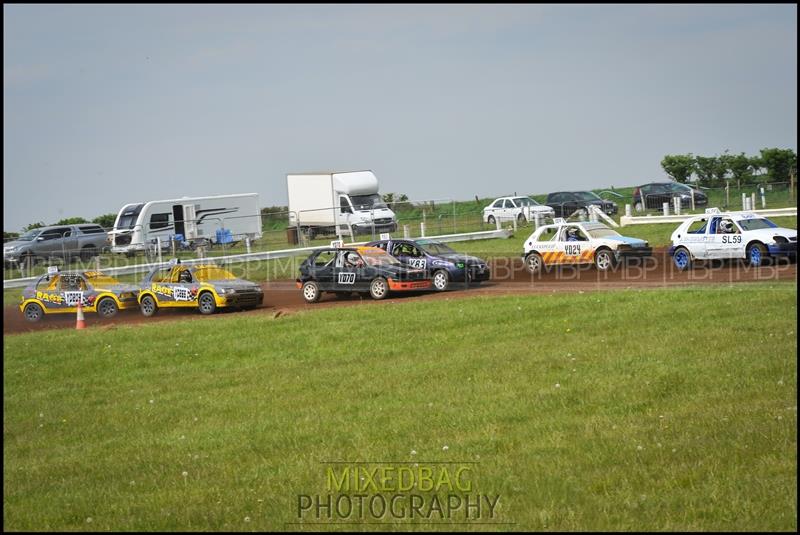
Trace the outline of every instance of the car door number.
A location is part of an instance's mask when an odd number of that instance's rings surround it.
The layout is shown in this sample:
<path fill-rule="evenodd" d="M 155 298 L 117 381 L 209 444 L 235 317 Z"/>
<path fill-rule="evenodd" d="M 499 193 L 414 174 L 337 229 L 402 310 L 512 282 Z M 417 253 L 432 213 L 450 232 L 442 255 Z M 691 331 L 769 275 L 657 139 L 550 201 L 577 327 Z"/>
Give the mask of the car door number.
<path fill-rule="evenodd" d="M 411 258 L 407 260 L 409 266 L 420 269 L 425 269 L 426 265 L 426 259 L 422 258 Z"/>
<path fill-rule="evenodd" d="M 356 277 L 356 273 L 338 273 L 338 283 L 343 284 L 350 285 L 355 284 Z"/>
<path fill-rule="evenodd" d="M 742 242 L 742 236 L 740 235 L 723 235 L 722 238 L 722 243 L 725 244 L 737 244 Z"/>
<path fill-rule="evenodd" d="M 576 256 L 581 254 L 580 250 L 581 246 L 577 244 L 566 244 L 565 247 L 565 253 L 568 255 L 572 256 Z"/>

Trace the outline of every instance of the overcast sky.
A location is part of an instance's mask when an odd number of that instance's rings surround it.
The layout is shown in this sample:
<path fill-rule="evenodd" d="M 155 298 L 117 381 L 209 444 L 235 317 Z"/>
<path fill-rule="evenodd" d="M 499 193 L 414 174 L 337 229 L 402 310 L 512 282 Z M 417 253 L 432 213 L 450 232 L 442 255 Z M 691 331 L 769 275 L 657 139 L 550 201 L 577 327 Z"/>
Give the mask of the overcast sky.
<path fill-rule="evenodd" d="M 4 229 L 12 232 L 33 221 L 52 223 L 63 217 L 116 213 L 124 203 L 186 196 L 258 192 L 263 206 L 287 204 L 286 173 L 323 170 L 374 170 L 384 192 L 403 192 L 413 199 L 465 199 L 513 193 L 545 193 L 554 189 L 629 186 L 665 177 L 659 163 L 666 153 L 757 153 L 763 147 L 797 148 L 797 5 L 643 5 L 639 6 L 519 5 L 277 5 L 71 6 L 4 5 Z"/>

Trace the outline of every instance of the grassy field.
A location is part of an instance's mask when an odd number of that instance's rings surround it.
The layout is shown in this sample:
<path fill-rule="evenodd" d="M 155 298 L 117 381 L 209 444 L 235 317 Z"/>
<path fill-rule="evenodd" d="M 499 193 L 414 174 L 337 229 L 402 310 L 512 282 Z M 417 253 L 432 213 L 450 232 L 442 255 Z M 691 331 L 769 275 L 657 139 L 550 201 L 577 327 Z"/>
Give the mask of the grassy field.
<path fill-rule="evenodd" d="M 264 314 L 233 315 L 84 331 L 64 330 L 4 337 L 4 528 L 8 530 L 297 530 L 297 494 L 325 492 L 323 461 L 473 462 L 475 491 L 500 496 L 495 525 L 444 525 L 449 529 L 555 530 L 796 530 L 797 489 L 796 286 L 792 282 L 662 290 L 402 302 L 317 310 L 277 318 Z M 438 529 L 439 525 L 400 525 L 388 529 Z M 371 529 L 371 525 L 347 525 L 347 529 Z"/>

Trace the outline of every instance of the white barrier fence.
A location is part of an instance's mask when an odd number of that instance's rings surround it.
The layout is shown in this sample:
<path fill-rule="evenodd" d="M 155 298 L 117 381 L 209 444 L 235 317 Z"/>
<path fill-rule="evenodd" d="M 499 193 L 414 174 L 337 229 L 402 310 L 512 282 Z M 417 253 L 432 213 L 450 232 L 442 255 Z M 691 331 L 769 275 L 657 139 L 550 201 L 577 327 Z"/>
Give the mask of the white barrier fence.
<path fill-rule="evenodd" d="M 623 226 L 641 224 L 668 223 L 681 223 L 687 219 L 701 214 L 680 215 L 680 214 L 656 216 L 649 215 L 643 216 L 627 216 L 628 211 L 626 208 L 626 215 L 620 217 L 620 225 Z M 767 217 L 797 216 L 797 207 L 791 207 L 789 208 L 754 210 L 740 210 Z"/>
<path fill-rule="evenodd" d="M 323 248 L 321 245 L 312 247 L 296 248 L 272 251 L 240 254 L 209 258 L 198 258 L 181 260 L 182 264 L 191 265 L 212 262 L 222 264 L 279 259 L 294 256 L 309 255 L 312 251 Z M 509 230 L 492 230 L 475 232 L 434 236 L 426 238 L 443 242 L 452 242 L 500 238 L 510 238 L 514 233 Z M 149 263 L 102 269 L 105 274 L 117 276 L 149 272 L 153 267 L 165 264 L 162 262 Z M 4 289 L 26 286 L 30 283 L 36 281 L 41 275 L 32 277 L 4 280 Z M 355 246 L 367 243 L 366 241 L 344 244 L 344 246 Z"/>

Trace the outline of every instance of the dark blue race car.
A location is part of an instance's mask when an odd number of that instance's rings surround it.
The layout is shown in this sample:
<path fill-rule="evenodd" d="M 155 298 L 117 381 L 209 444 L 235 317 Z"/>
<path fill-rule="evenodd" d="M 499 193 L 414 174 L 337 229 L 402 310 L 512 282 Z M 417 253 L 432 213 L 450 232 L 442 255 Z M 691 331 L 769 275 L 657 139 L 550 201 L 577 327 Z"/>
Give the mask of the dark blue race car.
<path fill-rule="evenodd" d="M 371 242 L 367 245 L 382 248 L 403 263 L 416 268 L 425 269 L 432 279 L 434 288 L 439 291 L 447 290 L 451 282 L 465 282 L 469 284 L 476 284 L 490 279 L 490 270 L 485 261 L 479 258 L 456 252 L 444 244 L 436 241 L 423 239 L 414 240 L 404 239 L 391 239 Z"/>

